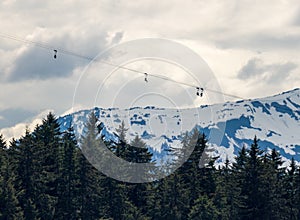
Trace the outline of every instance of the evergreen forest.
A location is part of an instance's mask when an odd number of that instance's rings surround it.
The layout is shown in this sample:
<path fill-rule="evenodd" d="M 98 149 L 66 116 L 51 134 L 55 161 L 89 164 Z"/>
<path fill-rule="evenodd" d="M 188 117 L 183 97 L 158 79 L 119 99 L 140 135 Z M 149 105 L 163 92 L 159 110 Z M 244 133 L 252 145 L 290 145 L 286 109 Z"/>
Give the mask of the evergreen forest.
<path fill-rule="evenodd" d="M 137 136 L 130 142 L 126 141 L 127 129 L 123 123 L 116 131 L 120 140 L 118 142 L 106 141 L 99 134 L 100 129 L 95 114 L 91 114 L 85 126 L 86 131 L 78 141 L 72 128 L 61 132 L 57 117 L 50 112 L 45 119 L 31 131 L 27 130 L 21 138 L 12 140 L 8 142 L 0 135 L 0 219 L 11 220 L 17 220 L 24 219 L 28 220 L 77 219 L 87 220 L 104 219 L 160 219 L 169 220 L 184 219 L 227 220 L 244 219 L 254 220 L 258 219 L 269 220 L 300 219 L 300 168 L 293 159 L 285 168 L 281 155 L 275 150 L 268 152 L 261 150 L 259 141 L 255 136 L 250 147 L 242 147 L 238 154 L 233 162 L 226 161 L 222 167 L 216 167 L 215 162 L 216 158 L 210 158 L 206 152 L 208 141 L 206 136 L 197 130 L 183 134 L 182 149 L 194 146 L 193 150 L 189 158 L 174 172 L 162 179 L 144 183 L 130 183 L 118 181 L 106 176 L 92 166 L 83 154 L 80 146 L 89 143 L 102 143 L 117 156 L 133 163 L 153 163 L 152 156 L 142 139 Z M 185 150 L 171 149 L 169 154 L 174 154 L 178 158 L 183 156 Z M 173 163 L 168 163 L 157 169 L 170 169 Z M 200 161 L 206 161 L 204 166 L 199 166 Z"/>

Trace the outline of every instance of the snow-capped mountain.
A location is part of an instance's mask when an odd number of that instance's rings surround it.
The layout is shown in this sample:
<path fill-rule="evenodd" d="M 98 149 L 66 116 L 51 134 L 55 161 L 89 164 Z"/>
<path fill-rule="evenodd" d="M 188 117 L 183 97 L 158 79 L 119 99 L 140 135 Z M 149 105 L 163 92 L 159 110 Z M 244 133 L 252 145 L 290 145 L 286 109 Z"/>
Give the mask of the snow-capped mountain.
<path fill-rule="evenodd" d="M 279 151 L 284 158 L 289 159 L 294 157 L 296 161 L 300 162 L 300 89 L 294 89 L 294 90 L 270 97 L 258 99 L 237 101 L 220 104 L 201 106 L 197 108 L 183 109 L 176 109 L 158 108 L 150 106 L 143 108 L 138 107 L 127 109 L 122 109 L 112 108 L 108 109 L 96 108 L 88 110 L 84 110 L 68 115 L 63 116 L 59 118 L 62 131 L 72 126 L 79 137 L 83 133 L 85 124 L 91 111 L 94 111 L 100 122 L 103 122 L 104 126 L 102 132 L 107 139 L 117 139 L 114 133 L 123 120 L 128 130 L 127 135 L 127 139 L 131 141 L 137 134 L 144 140 L 156 159 L 166 156 L 166 151 L 170 146 L 175 147 L 181 147 L 182 133 L 192 131 L 195 127 L 206 134 L 208 138 L 210 147 L 214 149 L 216 155 L 221 155 L 217 162 L 222 163 L 227 156 L 231 161 L 242 146 L 250 146 L 255 135 L 260 139 L 259 145 L 262 149 L 267 151 L 274 148 Z"/>

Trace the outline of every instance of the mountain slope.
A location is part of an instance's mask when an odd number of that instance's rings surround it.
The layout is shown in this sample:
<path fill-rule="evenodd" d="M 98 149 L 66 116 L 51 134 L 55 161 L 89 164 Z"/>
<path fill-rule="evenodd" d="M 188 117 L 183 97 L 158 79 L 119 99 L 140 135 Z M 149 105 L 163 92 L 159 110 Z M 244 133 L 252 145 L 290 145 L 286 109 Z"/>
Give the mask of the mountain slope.
<path fill-rule="evenodd" d="M 106 138 L 111 139 L 116 139 L 114 132 L 123 120 L 129 129 L 127 137 L 130 141 L 136 135 L 141 136 L 153 153 L 156 159 L 166 156 L 165 150 L 171 146 L 180 148 L 181 144 L 182 133 L 186 131 L 190 132 L 193 128 L 197 128 L 206 134 L 209 140 L 210 147 L 215 149 L 215 155 L 220 155 L 220 159 L 216 162 L 222 163 L 227 156 L 231 161 L 243 145 L 250 146 L 255 135 L 260 139 L 260 147 L 265 150 L 274 148 L 279 151 L 284 158 L 289 159 L 293 157 L 300 163 L 300 89 L 295 89 L 284 93 L 270 97 L 258 99 L 224 103 L 188 109 L 172 109 L 149 107 L 142 108 L 138 107 L 127 109 L 116 109 L 118 108 L 105 109 L 97 108 L 89 110 L 84 110 L 68 115 L 60 117 L 61 129 L 64 130 L 72 125 L 78 137 L 84 133 L 84 124 L 87 120 L 89 113 L 94 110 L 99 120 L 104 123 L 104 130 L 102 131 Z"/>

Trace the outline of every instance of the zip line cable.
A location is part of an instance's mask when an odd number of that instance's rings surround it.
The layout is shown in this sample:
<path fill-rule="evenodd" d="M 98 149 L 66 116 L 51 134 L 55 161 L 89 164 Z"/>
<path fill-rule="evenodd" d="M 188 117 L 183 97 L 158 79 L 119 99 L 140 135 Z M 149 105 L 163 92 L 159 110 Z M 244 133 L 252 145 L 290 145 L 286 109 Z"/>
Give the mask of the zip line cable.
<path fill-rule="evenodd" d="M 12 35 L 4 34 L 0 32 L 0 37 L 20 42 L 29 44 L 48 50 L 52 50 L 54 53 L 54 59 L 58 58 L 57 57 L 57 52 L 64 54 L 83 59 L 90 61 L 94 61 L 95 60 L 102 63 L 121 69 L 137 73 L 142 74 L 145 76 L 145 82 L 148 83 L 148 76 L 154 77 L 160 79 L 178 84 L 194 88 L 196 89 L 196 95 L 202 97 L 203 95 L 203 90 L 214 93 L 223 95 L 224 96 L 230 97 L 238 99 L 245 100 L 244 98 L 234 95 L 211 89 L 207 88 L 202 88 L 193 84 L 191 84 L 184 82 L 178 81 L 168 77 L 166 77 L 162 75 L 152 74 L 134 69 L 126 67 L 126 66 L 119 65 L 109 62 L 97 59 L 87 56 L 68 50 L 59 47 L 55 47 L 47 43 L 34 41 L 32 40 L 23 39 Z M 276 108 L 282 109 L 282 110 L 286 111 L 286 108 L 276 106 Z M 247 99 L 250 100 L 252 99 Z"/>
<path fill-rule="evenodd" d="M 172 82 L 178 84 L 179 84 L 197 89 L 197 95 L 202 97 L 203 93 L 203 90 L 214 93 L 220 94 L 229 97 L 240 99 L 245 99 L 243 98 L 238 96 L 207 88 L 202 88 L 193 84 L 191 84 L 184 82 L 178 81 L 171 78 L 160 75 L 148 73 L 134 69 L 126 67 L 126 66 L 119 65 L 109 62 L 97 59 L 87 56 L 79 54 L 75 52 L 58 47 L 55 47 L 47 43 L 43 42 L 39 42 L 31 40 L 23 39 L 15 36 L 2 33 L 0 33 L 0 37 L 24 43 L 31 44 L 35 46 L 45 49 L 54 51 L 54 59 L 56 59 L 58 55 L 56 54 L 60 53 L 72 56 L 91 61 L 95 60 L 102 63 L 121 69 L 145 75 L 145 81 L 148 82 L 148 76 L 149 76 Z M 201 89 L 201 93 L 199 93 L 199 89 Z"/>
<path fill-rule="evenodd" d="M 64 54 L 73 56 L 88 60 L 92 61 L 93 59 L 93 58 L 76 53 L 72 51 L 67 50 L 63 48 L 57 47 L 55 47 L 49 44 L 44 42 L 40 42 L 24 39 L 11 35 L 0 33 L 0 37 L 12 40 L 17 41 L 24 43 L 32 44 L 33 45 L 41 48 L 55 51 L 55 50 L 60 52 Z"/>

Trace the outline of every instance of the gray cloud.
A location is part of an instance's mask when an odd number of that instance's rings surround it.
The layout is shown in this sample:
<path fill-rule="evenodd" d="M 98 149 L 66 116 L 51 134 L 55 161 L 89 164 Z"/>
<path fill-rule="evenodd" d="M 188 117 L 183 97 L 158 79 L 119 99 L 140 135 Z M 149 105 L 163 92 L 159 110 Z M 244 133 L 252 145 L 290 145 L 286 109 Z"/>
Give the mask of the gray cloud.
<path fill-rule="evenodd" d="M 289 62 L 281 64 L 264 64 L 264 63 L 261 59 L 255 58 L 251 58 L 248 62 L 244 67 L 242 67 L 238 73 L 238 78 L 244 80 L 250 79 L 255 77 L 256 76 L 262 77 L 268 82 L 278 82 L 288 77 L 291 71 L 298 67 L 295 63 Z"/>
<path fill-rule="evenodd" d="M 294 15 L 291 20 L 291 25 L 300 26 L 300 8 L 298 8 L 298 9 Z"/>
<path fill-rule="evenodd" d="M 250 60 L 249 60 L 245 66 L 238 72 L 238 78 L 241 79 L 245 79 L 250 78 L 256 75 L 263 73 L 264 72 L 263 68 L 264 69 L 261 65 L 261 60 L 257 59 L 258 58 L 254 58 Z"/>
<path fill-rule="evenodd" d="M 30 118 L 36 115 L 38 113 L 36 112 L 27 110 L 19 108 L 17 109 L 7 109 L 0 111 L 0 129 L 13 126 L 18 123 L 23 122 L 25 118 Z"/>
<path fill-rule="evenodd" d="M 29 45 L 21 54 L 16 57 L 12 67 L 6 75 L 6 80 L 9 82 L 17 82 L 27 80 L 44 80 L 54 78 L 62 78 L 69 77 L 73 72 L 76 67 L 87 65 L 90 61 L 90 60 L 79 57 L 81 56 L 93 58 L 111 44 L 116 44 L 122 39 L 123 33 L 118 31 L 114 36 L 112 40 L 109 40 L 106 32 L 103 33 L 83 39 L 80 37 L 64 35 L 58 38 L 54 38 L 50 41 L 49 46 L 57 49 L 57 58 L 54 60 L 54 50 L 37 47 L 33 45 Z M 66 53 L 65 51 L 77 54 L 80 56 L 74 56 Z M 63 48 L 61 52 L 60 48 Z M 34 42 L 39 42 L 38 40 Z"/>
<path fill-rule="evenodd" d="M 117 44 L 122 40 L 124 36 L 124 32 L 116 32 L 112 40 L 111 39 L 111 44 Z"/>
<path fill-rule="evenodd" d="M 224 49 L 235 48 L 241 48 L 254 50 L 285 49 L 283 50 L 291 49 L 300 48 L 300 33 L 294 34 L 287 34 L 283 32 L 279 33 L 273 33 L 275 34 L 264 32 L 266 33 L 253 33 L 245 35 L 236 33 L 235 35 L 231 36 L 230 35 L 226 36 L 221 39 L 216 39 L 215 43 L 219 47 Z"/>
<path fill-rule="evenodd" d="M 46 51 L 42 49 L 36 48 L 30 48 L 30 49 L 17 58 L 11 71 L 9 72 L 7 80 L 11 82 L 16 82 L 26 80 L 30 80 L 35 79 L 42 80 L 59 77 L 65 77 L 69 76 L 74 68 L 78 65 L 78 60 L 77 62 L 65 55 L 58 52 L 58 59 L 53 59 L 53 51 Z"/>

